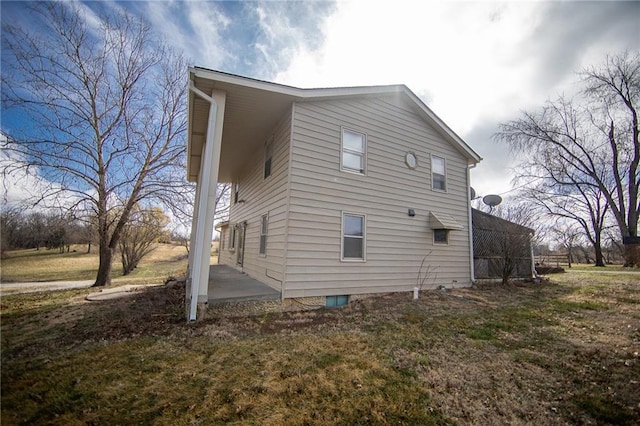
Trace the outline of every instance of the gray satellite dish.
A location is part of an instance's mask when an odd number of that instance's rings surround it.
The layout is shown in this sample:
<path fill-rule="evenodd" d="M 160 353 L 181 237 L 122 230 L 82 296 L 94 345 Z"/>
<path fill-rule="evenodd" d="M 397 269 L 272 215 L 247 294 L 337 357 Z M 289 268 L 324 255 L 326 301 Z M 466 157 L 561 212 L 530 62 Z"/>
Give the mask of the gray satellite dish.
<path fill-rule="evenodd" d="M 490 194 L 483 197 L 483 202 L 487 205 L 493 208 L 494 207 L 498 205 L 502 202 L 502 198 L 498 195 Z"/>
<path fill-rule="evenodd" d="M 475 199 L 477 194 L 476 193 L 475 189 L 472 187 L 470 187 L 470 199 L 473 200 Z"/>

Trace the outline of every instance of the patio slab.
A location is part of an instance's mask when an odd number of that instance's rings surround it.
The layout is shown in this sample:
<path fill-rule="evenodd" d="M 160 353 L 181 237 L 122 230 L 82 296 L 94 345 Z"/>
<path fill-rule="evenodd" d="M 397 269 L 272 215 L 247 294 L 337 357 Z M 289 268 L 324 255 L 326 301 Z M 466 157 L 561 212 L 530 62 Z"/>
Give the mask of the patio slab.
<path fill-rule="evenodd" d="M 265 284 L 257 280 L 250 277 L 246 274 L 238 271 L 231 267 L 226 265 L 212 265 L 210 268 L 210 275 L 208 291 L 209 299 L 209 303 L 222 303 L 238 301 L 257 300 L 278 300 L 281 296 L 280 292 Z"/>

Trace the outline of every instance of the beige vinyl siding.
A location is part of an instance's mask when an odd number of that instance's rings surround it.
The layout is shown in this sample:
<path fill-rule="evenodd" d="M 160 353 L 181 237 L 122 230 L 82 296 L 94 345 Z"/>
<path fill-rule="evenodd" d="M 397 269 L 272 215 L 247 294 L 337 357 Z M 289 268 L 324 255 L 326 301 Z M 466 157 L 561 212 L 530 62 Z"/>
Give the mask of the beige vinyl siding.
<path fill-rule="evenodd" d="M 468 216 L 466 158 L 413 111 L 411 102 L 402 97 L 379 97 L 332 101 L 304 102 L 295 104 L 293 129 L 289 223 L 287 252 L 286 297 L 295 297 L 411 290 L 415 286 L 419 268 L 424 256 L 431 252 L 427 262 L 438 276 L 436 282 L 429 281 L 429 287 L 470 284 Z M 343 212 L 366 215 L 366 262 L 341 262 L 341 221 Z M 340 171 L 340 139 L 342 126 L 367 134 L 366 176 Z M 449 231 L 449 245 L 433 244 L 433 233 L 428 223 L 430 210 L 452 215 L 465 229 Z M 447 192 L 433 191 L 431 180 L 431 154 L 445 158 L 447 167 Z M 409 169 L 403 162 L 407 151 L 414 152 L 419 161 L 415 170 Z M 415 209 L 416 216 L 408 217 L 408 208 Z"/>
<path fill-rule="evenodd" d="M 273 153 L 270 177 L 264 180 L 264 144 L 260 144 L 261 148 L 252 154 L 245 167 L 235 179 L 239 184 L 239 200 L 244 200 L 244 203 L 235 203 L 232 196 L 229 220 L 231 227 L 243 222 L 247 222 L 244 252 L 244 262 L 241 269 L 236 263 L 237 242 L 235 251 L 227 251 L 221 258 L 221 262 L 241 270 L 252 277 L 280 290 L 283 279 L 284 245 L 287 207 L 286 202 L 288 175 L 291 112 L 289 111 L 272 131 L 264 135 L 264 143 L 273 135 Z M 266 255 L 259 255 L 261 219 L 264 214 L 268 214 L 268 223 Z"/>
<path fill-rule="evenodd" d="M 219 250 L 218 259 L 218 264 L 227 264 L 229 265 L 235 262 L 235 250 L 231 249 L 229 242 L 230 234 L 232 229 L 227 225 L 220 228 L 220 245 L 221 249 Z"/>

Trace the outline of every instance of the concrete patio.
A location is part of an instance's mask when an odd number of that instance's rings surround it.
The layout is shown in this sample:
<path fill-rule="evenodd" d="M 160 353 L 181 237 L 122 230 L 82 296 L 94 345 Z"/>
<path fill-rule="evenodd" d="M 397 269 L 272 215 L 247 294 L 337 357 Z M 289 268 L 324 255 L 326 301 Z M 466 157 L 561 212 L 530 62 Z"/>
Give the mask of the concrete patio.
<path fill-rule="evenodd" d="M 259 281 L 254 279 L 243 273 L 238 271 L 227 265 L 211 265 L 208 290 L 209 304 L 243 301 L 264 300 L 279 300 L 281 296 L 280 292 Z"/>

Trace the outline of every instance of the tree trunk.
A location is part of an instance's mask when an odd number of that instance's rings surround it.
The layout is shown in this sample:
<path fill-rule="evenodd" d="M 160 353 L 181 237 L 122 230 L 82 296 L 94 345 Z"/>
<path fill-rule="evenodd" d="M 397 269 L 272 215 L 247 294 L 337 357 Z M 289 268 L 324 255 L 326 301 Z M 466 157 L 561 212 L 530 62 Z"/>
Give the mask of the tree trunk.
<path fill-rule="evenodd" d="M 624 267 L 629 267 L 640 266 L 640 244 L 628 244 L 623 246 L 625 260 Z"/>
<path fill-rule="evenodd" d="M 111 275 L 112 259 L 114 254 L 114 250 L 106 244 L 104 244 L 101 242 L 99 250 L 99 266 L 97 275 L 95 283 L 94 282 L 93 287 L 108 286 L 111 282 Z"/>
<path fill-rule="evenodd" d="M 599 243 L 594 245 L 595 253 L 595 265 L 593 266 L 600 267 L 604 267 L 605 265 L 603 258 L 603 255 L 602 248 Z"/>
<path fill-rule="evenodd" d="M 622 248 L 624 259 L 624 267 L 629 267 L 640 266 L 640 259 L 638 255 L 638 251 L 637 247 L 640 247 L 636 244 L 623 244 L 623 250 Z M 623 241 L 625 237 L 632 236 L 630 235 L 627 236 L 623 235 Z"/>

